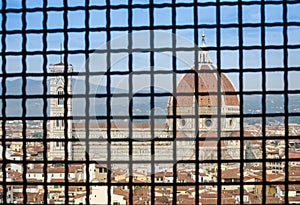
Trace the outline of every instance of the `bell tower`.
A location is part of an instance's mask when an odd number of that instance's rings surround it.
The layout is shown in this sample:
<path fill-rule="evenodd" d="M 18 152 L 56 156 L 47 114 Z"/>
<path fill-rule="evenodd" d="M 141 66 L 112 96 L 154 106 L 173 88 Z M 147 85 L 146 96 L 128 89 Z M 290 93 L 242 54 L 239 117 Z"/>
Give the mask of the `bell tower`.
<path fill-rule="evenodd" d="M 65 109 L 67 109 L 67 115 L 68 117 L 72 116 L 72 98 L 66 98 L 65 91 L 66 91 L 65 87 L 67 86 L 67 94 L 71 95 L 72 91 L 72 76 L 67 76 L 68 82 L 65 82 L 64 71 L 66 67 L 62 61 L 60 63 L 49 66 L 50 73 L 58 74 L 54 76 L 51 76 L 50 81 L 50 96 L 51 94 L 50 103 L 50 117 L 54 117 L 56 119 L 50 120 L 50 139 L 59 139 L 50 142 L 50 160 L 60 159 L 64 160 L 65 156 L 65 144 L 64 139 L 72 139 L 72 120 L 70 119 L 67 120 L 67 136 L 65 136 L 65 132 L 66 126 L 64 118 L 65 117 Z M 68 160 L 72 160 L 72 142 L 68 141 Z M 67 65 L 67 74 L 73 71 L 72 65 Z M 67 107 L 65 107 L 65 100 L 67 100 Z"/>

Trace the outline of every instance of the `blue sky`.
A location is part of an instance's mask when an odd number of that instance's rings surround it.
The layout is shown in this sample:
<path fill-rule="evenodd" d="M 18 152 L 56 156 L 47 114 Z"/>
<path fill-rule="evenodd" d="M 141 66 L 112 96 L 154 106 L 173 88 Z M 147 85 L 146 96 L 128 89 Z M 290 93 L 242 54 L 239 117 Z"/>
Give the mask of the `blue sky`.
<path fill-rule="evenodd" d="M 238 51 L 221 51 L 221 69 L 235 68 L 239 68 L 239 55 Z M 283 45 L 283 27 L 266 27 L 266 45 Z M 261 50 L 244 50 L 244 68 L 261 68 Z M 216 8 L 212 6 L 198 8 L 198 21 L 199 25 L 216 23 Z M 238 28 L 221 29 L 221 46 L 238 46 L 239 37 L 238 34 Z M 248 46 L 261 44 L 261 32 L 259 27 L 255 28 L 244 28 L 243 33 L 244 45 Z M 243 6 L 243 23 L 260 23 L 260 5 Z M 238 10 L 237 6 L 223 6 L 221 9 L 221 24 L 238 23 Z M 178 25 L 193 25 L 193 7 L 180 7 L 176 9 L 177 15 L 176 21 Z M 171 25 L 171 8 L 154 8 L 154 25 Z M 282 50 L 273 50 L 266 50 L 266 63 L 267 67 L 283 67 L 283 54 Z M 127 23 L 128 11 L 125 9 L 111 10 L 111 27 L 126 27 Z M 282 22 L 282 5 L 266 5 L 266 23 L 278 22 Z M 85 11 L 70 11 L 68 16 L 69 28 L 85 28 Z M 73 32 L 69 34 L 69 50 L 85 49 L 85 32 L 77 33 Z M 106 16 L 105 10 L 90 10 L 90 27 L 105 27 L 106 23 Z M 267 72 L 267 85 L 269 89 L 283 89 L 283 73 L 277 72 Z M 254 90 L 261 90 L 261 73 L 247 73 L 244 75 L 246 84 L 245 89 Z M 149 25 L 149 13 L 147 9 L 135 9 L 133 12 L 133 26 L 145 26 Z M 43 29 L 42 23 L 43 17 L 42 12 L 27 13 L 27 29 Z M 47 25 L 48 29 L 63 28 L 64 24 L 63 19 L 63 12 L 49 12 Z M 8 13 L 6 26 L 7 30 L 21 30 L 22 26 L 21 13 Z M 32 51 L 42 50 L 42 34 L 27 34 L 27 50 Z M 22 35 L 6 35 L 7 51 L 20 51 L 22 46 Z M 97 49 L 105 44 L 106 36 L 105 32 L 91 32 L 89 39 L 91 49 Z M 48 50 L 60 50 L 60 45 L 63 40 L 63 33 L 47 33 Z M 7 72 L 21 72 L 21 56 L 7 56 Z M 42 56 L 28 56 L 28 72 L 42 72 Z M 300 28 L 291 26 L 287 30 L 289 45 L 300 45 L 300 40 L 299 36 Z M 300 4 L 288 5 L 288 21 L 293 22 L 300 22 Z M 199 29 L 199 41 L 201 41 L 201 33 L 205 31 L 206 37 L 206 42 L 208 46 L 216 46 L 216 29 Z M 171 68 L 171 61 L 168 53 L 156 54 L 156 62 L 157 67 Z M 295 67 L 300 65 L 299 61 L 300 49 L 288 49 L 289 54 L 288 59 L 289 67 Z M 147 69 L 149 63 L 149 55 L 141 54 L 134 55 L 134 66 Z M 82 67 L 85 60 L 83 55 L 69 55 L 69 61 L 74 67 L 74 71 L 79 71 Z M 113 40 L 128 35 L 126 31 L 122 32 L 112 32 L 112 48 L 127 48 L 126 42 L 120 43 Z M 290 84 L 290 89 L 298 89 L 300 85 L 297 79 L 300 77 L 298 72 L 291 72 L 289 76 Z M 194 37 L 194 33 L 193 29 L 177 30 L 177 35 L 188 40 L 193 41 Z M 7 0 L 7 8 L 21 8 L 22 0 Z M 43 0 L 31 0 L 26 3 L 28 8 L 42 7 Z M 63 0 L 48 0 L 48 7 L 58 7 L 63 6 Z M 85 0 L 70 0 L 68 6 L 81 6 L 85 4 Z M 56 55 L 48 55 L 48 63 L 57 63 L 60 57 Z M 171 41 L 160 42 L 159 38 L 155 44 L 156 47 L 164 46 L 171 47 Z M 227 74 L 238 88 L 238 73 Z M 117 64 L 115 69 L 128 69 L 126 65 L 126 58 Z M 105 0 L 90 0 L 90 5 L 105 5 Z M 145 46 L 150 46 L 142 39 L 142 44 L 138 42 L 134 42 L 134 47 Z M 116 0 L 112 0 L 110 4 L 124 4 L 128 1 Z M 178 64 L 179 69 L 187 69 L 193 65 Z M 210 55 L 214 63 L 216 63 L 216 52 L 211 51 Z M 155 3 L 170 3 L 172 0 L 155 0 Z M 133 3 L 140 4 L 145 4 L 145 0 L 133 0 Z M 181 0 L 177 2 L 194 2 L 191 0 Z M 205 2 L 216 2 L 213 0 L 205 0 Z M 168 29 L 166 33 L 172 33 Z M 2 21 L 2 16 L 0 16 L 0 21 Z"/>

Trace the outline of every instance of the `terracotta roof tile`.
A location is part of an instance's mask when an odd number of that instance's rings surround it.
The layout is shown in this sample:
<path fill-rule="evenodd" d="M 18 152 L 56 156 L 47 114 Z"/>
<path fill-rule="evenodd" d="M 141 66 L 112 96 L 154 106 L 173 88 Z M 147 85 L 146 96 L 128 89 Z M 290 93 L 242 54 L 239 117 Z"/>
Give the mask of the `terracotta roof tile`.
<path fill-rule="evenodd" d="M 213 66 L 203 65 L 199 68 L 198 81 L 198 91 L 200 94 L 198 98 L 198 106 L 202 107 L 213 106 L 217 106 L 218 96 L 215 94 L 218 90 L 218 83 L 217 72 L 204 72 L 208 70 L 214 71 L 218 70 Z M 177 106 L 184 107 L 192 107 L 195 100 L 193 95 L 192 95 L 195 91 L 195 73 L 186 73 L 180 80 L 177 86 L 176 92 L 182 94 L 187 93 L 187 95 L 177 96 L 176 98 L 177 102 Z M 239 100 L 237 95 L 233 94 L 226 94 L 229 92 L 234 93 L 235 89 L 231 81 L 223 72 L 220 76 L 221 82 L 221 94 L 224 98 L 225 105 L 230 106 L 239 106 Z M 170 98 L 168 104 L 172 106 L 172 98 Z M 193 66 L 190 70 L 194 70 Z"/>

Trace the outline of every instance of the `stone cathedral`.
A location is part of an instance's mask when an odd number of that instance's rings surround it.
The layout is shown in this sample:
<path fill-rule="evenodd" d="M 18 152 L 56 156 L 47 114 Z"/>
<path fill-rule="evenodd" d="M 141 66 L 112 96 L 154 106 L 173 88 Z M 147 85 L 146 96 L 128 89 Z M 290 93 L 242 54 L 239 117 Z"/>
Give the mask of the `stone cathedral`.
<path fill-rule="evenodd" d="M 222 159 L 239 159 L 240 155 L 239 142 L 239 129 L 240 125 L 239 118 L 230 117 L 233 115 L 239 115 L 239 99 L 235 92 L 234 85 L 225 74 L 219 74 L 216 67 L 212 63 L 205 45 L 205 37 L 203 34 L 201 48 L 199 51 L 199 62 L 197 68 L 194 66 L 189 69 L 194 72 L 184 74 L 178 82 L 176 92 L 182 94 L 177 96 L 175 101 L 173 96 L 169 98 L 167 105 L 167 111 L 170 116 L 176 114 L 177 118 L 175 124 L 171 118 L 167 118 L 164 123 L 154 123 L 154 133 L 152 132 L 150 123 L 137 123 L 119 122 L 111 121 L 108 131 L 106 121 L 97 123 L 93 122 L 87 124 L 83 122 L 77 122 L 67 119 L 68 127 L 65 131 L 65 122 L 62 117 L 66 115 L 72 117 L 72 100 L 70 97 L 65 104 L 65 89 L 70 96 L 72 93 L 72 79 L 69 75 L 67 86 L 63 75 L 65 67 L 67 67 L 67 73 L 72 72 L 73 68 L 71 65 L 66 66 L 61 62 L 54 65 L 50 65 L 50 72 L 57 74 L 51 77 L 50 82 L 50 94 L 58 97 L 50 98 L 50 116 L 58 118 L 50 121 L 50 137 L 58 140 L 50 143 L 50 160 L 64 159 L 66 144 L 62 139 L 68 138 L 73 140 L 69 142 L 67 148 L 69 160 L 85 160 L 86 152 L 88 152 L 90 160 L 106 161 L 108 157 L 112 160 L 129 160 L 129 143 L 127 139 L 132 135 L 132 160 L 151 160 L 151 138 L 170 138 L 170 141 L 154 141 L 155 159 L 168 160 L 173 159 L 175 151 L 176 160 L 185 159 L 194 159 L 196 154 L 195 151 L 195 139 L 197 135 L 201 140 L 199 143 L 199 160 L 212 159 L 217 159 L 217 148 L 218 140 L 227 137 L 236 137 L 237 140 L 225 140 L 220 142 L 222 155 Z M 109 134 L 111 139 L 119 139 L 110 143 L 106 140 Z M 87 131 L 86 128 L 88 128 L 89 139 L 87 143 L 85 140 Z M 188 138 L 193 140 L 180 140 L 180 138 Z M 86 144 L 89 145 L 89 151 L 86 150 Z M 176 150 L 174 150 L 174 143 L 176 143 Z M 130 125 L 133 129 L 128 129 Z M 199 94 L 195 95 L 196 90 Z M 172 127 L 176 124 L 176 128 Z"/>

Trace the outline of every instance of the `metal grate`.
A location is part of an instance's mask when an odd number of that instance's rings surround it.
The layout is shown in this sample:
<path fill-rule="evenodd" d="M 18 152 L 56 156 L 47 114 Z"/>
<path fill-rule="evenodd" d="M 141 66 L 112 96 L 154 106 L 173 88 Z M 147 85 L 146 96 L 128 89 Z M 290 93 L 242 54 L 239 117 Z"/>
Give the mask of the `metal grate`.
<path fill-rule="evenodd" d="M 297 13 L 300 3 L 296 1 L 219 1 L 152 1 L 147 2 L 135 0 L 121 1 L 46 1 L 40 2 L 34 1 L 1 1 L 1 56 L 2 70 L 0 75 L 2 91 L 2 161 L 1 204 L 21 203 L 54 204 L 56 200 L 65 204 L 79 203 L 86 204 L 114 204 L 114 189 L 128 187 L 125 198 L 126 204 L 213 204 L 250 203 L 254 204 L 279 203 L 288 204 L 294 201 L 290 191 L 298 191 L 299 181 L 293 181 L 299 161 L 296 144 L 290 147 L 291 142 L 297 142 L 300 134 L 289 131 L 298 127 L 291 124 L 299 121 L 299 104 L 295 100 L 300 93 L 296 78 L 299 73 L 298 55 L 300 46 L 296 33 L 300 24 L 300 17 Z M 179 101 L 190 97 L 197 99 L 216 99 L 214 114 L 203 113 L 201 107 L 193 106 L 190 115 L 182 115 L 177 108 Z M 235 96 L 239 98 L 239 113 L 224 114 L 223 98 Z M 224 121 L 230 118 L 237 120 L 240 136 L 223 136 Z M 200 155 L 203 143 L 215 140 L 216 158 L 202 160 Z M 170 182 L 157 181 L 157 164 L 168 164 L 172 173 Z M 202 92 L 200 76 L 216 75 L 215 90 Z M 195 154 L 188 159 L 178 157 L 181 142 L 194 142 L 193 147 Z M 223 158 L 223 144 L 236 141 L 238 158 Z M 159 159 L 157 152 L 157 143 L 169 143 L 172 149 L 169 159 Z M 283 145 L 281 158 L 268 158 L 270 140 Z M 114 159 L 115 143 L 126 143 L 128 156 L 125 160 Z M 150 149 L 148 159 L 135 158 L 135 145 L 141 142 Z M 200 55 L 207 50 L 217 69 L 202 69 Z M 281 180 L 271 180 L 270 163 L 283 163 Z M 192 76 L 193 89 L 188 92 L 177 91 L 183 76 Z M 225 181 L 223 170 L 225 166 L 232 166 L 238 169 L 236 181 Z M 95 150 L 94 142 L 104 142 L 106 151 L 105 158 L 94 159 L 92 154 Z M 215 130 L 204 137 L 200 125 L 208 117 L 216 124 Z M 157 121 L 168 120 L 168 138 L 157 137 Z M 93 167 L 96 163 L 106 172 L 105 180 L 95 181 L 92 177 Z M 193 167 L 194 181 L 180 181 L 182 167 Z M 147 165 L 149 173 L 145 181 L 137 180 L 135 166 Z M 127 166 L 127 180 L 116 181 L 114 167 Z M 166 115 L 156 111 L 158 99 L 171 99 Z M 247 125 L 257 121 L 261 124 L 261 132 L 255 136 L 243 135 L 250 130 Z M 206 165 L 216 168 L 209 181 L 201 181 L 200 174 Z M 61 77 L 64 84 L 62 93 L 51 93 L 51 82 Z M 52 159 L 50 149 L 57 144 L 64 147 L 62 159 Z M 169 80 L 170 90 L 160 91 L 156 87 L 160 75 Z M 141 131 L 134 126 L 142 122 L 148 124 L 145 134 L 148 138 L 136 139 L 135 134 Z M 249 171 L 245 169 L 256 164 L 261 166 L 260 174 L 248 181 Z M 194 134 L 192 138 L 179 136 L 186 123 L 183 119 L 192 120 L 189 132 Z M 238 89 L 224 92 L 223 81 L 225 73 Z M 245 153 L 252 149 L 255 144 L 259 144 L 261 156 L 247 158 Z M 41 167 L 42 181 L 36 181 L 31 178 L 32 167 Z M 85 155 L 80 159 L 74 159 L 75 152 L 80 149 L 73 145 L 81 142 Z M 140 99 L 148 108 L 141 114 L 137 114 L 135 105 Z M 259 99 L 260 112 L 249 112 L 246 108 Z M 60 138 L 51 137 L 55 123 L 62 127 Z M 83 180 L 73 181 L 70 176 L 76 164 L 76 173 L 82 173 Z M 284 130 L 280 135 L 268 132 L 271 126 L 278 128 L 277 121 Z M 135 90 L 141 79 L 150 83 L 146 90 Z M 50 112 L 54 99 L 63 103 L 58 111 Z M 116 107 L 120 106 L 128 100 L 128 107 L 125 113 L 115 112 Z M 33 124 L 39 122 L 40 137 L 33 138 Z M 115 83 L 125 79 L 127 88 L 115 90 Z M 127 134 L 127 138 L 115 138 L 115 127 Z M 38 156 L 33 158 L 31 144 L 42 146 L 42 151 L 35 151 Z M 50 193 L 57 187 L 63 189 L 59 194 L 64 197 L 57 199 Z M 104 83 L 96 89 L 91 81 L 100 77 Z M 103 198 L 99 199 L 94 187 L 104 187 Z M 94 140 L 92 136 L 100 129 L 106 137 Z M 148 69 L 136 69 L 141 54 L 143 62 Z M 105 128 L 91 129 L 91 123 L 105 123 Z M 37 78 L 43 84 L 39 88 L 28 83 Z M 91 112 L 97 100 L 102 100 L 101 109 Z M 181 60 L 187 53 L 191 64 L 183 66 Z M 82 111 L 70 113 L 70 102 Z M 83 121 L 82 135 L 73 129 Z M 77 192 L 83 193 L 82 201 L 73 199 Z M 10 156 L 8 152 L 23 153 L 21 158 Z M 115 61 L 116 54 L 127 60 L 124 62 Z M 277 186 L 286 191 L 275 196 Z M 12 150 L 11 144 L 22 147 L 19 151 Z M 203 47 L 204 37 L 202 31 L 206 34 L 207 47 Z M 135 191 L 147 189 L 147 193 L 140 195 Z M 117 127 L 121 121 L 126 123 L 126 128 Z M 233 201 L 226 196 L 229 192 L 235 197 Z M 254 186 L 253 194 L 244 190 Z M 101 59 L 101 64 L 93 64 L 94 59 Z M 51 65 L 54 71 L 59 67 L 63 72 L 51 72 Z M 159 41 L 166 34 L 168 42 Z M 158 55 L 166 53 L 170 56 L 163 58 Z M 271 102 L 280 104 L 271 109 Z M 72 94 L 72 86 L 79 89 Z M 56 173 L 62 174 L 55 182 Z M 32 107 L 38 100 L 42 104 Z M 214 197 L 209 195 L 208 190 L 213 191 Z M 98 203 L 91 203 L 94 196 Z M 171 190 L 168 196 L 163 190 Z M 31 195 L 33 189 L 40 190 Z M 13 137 L 19 132 L 21 137 Z M 62 168 L 63 172 L 53 172 Z M 42 108 L 37 114 L 33 111 Z M 34 94 L 34 89 L 41 90 Z M 167 65 L 165 69 L 159 67 Z"/>

